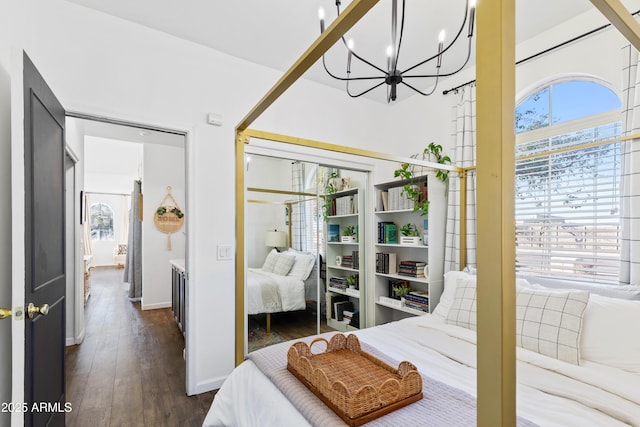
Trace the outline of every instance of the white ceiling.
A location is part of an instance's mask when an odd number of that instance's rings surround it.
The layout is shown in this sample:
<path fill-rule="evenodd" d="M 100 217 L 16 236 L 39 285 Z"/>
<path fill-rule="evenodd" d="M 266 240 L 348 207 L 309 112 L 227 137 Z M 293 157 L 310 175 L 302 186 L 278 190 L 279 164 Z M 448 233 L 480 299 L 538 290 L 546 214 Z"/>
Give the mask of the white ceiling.
<path fill-rule="evenodd" d="M 219 51 L 282 71 L 287 70 L 315 39 L 319 35 L 318 7 L 323 5 L 327 16 L 327 27 L 336 14 L 334 0 L 237 0 L 229 1 L 195 0 L 68 0 L 74 3 L 98 10 L 166 33 L 207 46 Z M 465 9 L 465 0 L 407 0 L 405 35 L 400 57 L 400 68 L 405 68 L 436 52 L 437 33 L 444 27 L 449 37 L 456 32 Z M 521 42 L 593 8 L 589 0 L 518 0 L 516 8 L 517 20 L 517 41 Z M 385 48 L 390 42 L 390 19 L 391 1 L 382 0 L 348 33 L 356 42 L 356 50 L 382 68 L 386 65 Z M 345 84 L 331 80 L 317 63 L 304 77 L 320 83 L 342 88 Z M 338 72 L 344 72 L 346 56 L 345 50 L 336 51 L 340 46 L 335 46 L 327 55 L 328 64 Z M 462 60 L 444 58 L 443 69 L 454 66 Z M 378 88 L 373 98 L 385 101 L 384 89 Z M 343 10 L 351 1 L 342 1 Z"/>

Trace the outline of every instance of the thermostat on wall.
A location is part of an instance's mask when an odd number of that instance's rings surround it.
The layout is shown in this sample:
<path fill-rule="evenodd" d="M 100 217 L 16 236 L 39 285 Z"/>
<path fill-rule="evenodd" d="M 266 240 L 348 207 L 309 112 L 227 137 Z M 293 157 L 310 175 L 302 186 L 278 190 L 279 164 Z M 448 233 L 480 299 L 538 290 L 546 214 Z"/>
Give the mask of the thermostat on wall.
<path fill-rule="evenodd" d="M 222 121 L 222 116 L 217 114 L 211 113 L 209 113 L 207 117 L 207 123 L 217 126 L 222 126 L 223 122 Z"/>

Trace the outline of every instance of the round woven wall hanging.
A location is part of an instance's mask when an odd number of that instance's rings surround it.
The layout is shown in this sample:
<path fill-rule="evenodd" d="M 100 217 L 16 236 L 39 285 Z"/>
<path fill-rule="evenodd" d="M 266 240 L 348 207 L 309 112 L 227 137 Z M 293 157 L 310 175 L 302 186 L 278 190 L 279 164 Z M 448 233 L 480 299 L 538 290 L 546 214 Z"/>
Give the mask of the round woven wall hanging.
<path fill-rule="evenodd" d="M 168 235 L 167 249 L 171 251 L 171 234 L 176 232 L 182 228 L 184 224 L 185 216 L 184 212 L 180 208 L 171 194 L 172 186 L 167 186 L 167 194 L 163 199 L 160 205 L 156 210 L 154 214 L 154 224 L 159 231 Z"/>

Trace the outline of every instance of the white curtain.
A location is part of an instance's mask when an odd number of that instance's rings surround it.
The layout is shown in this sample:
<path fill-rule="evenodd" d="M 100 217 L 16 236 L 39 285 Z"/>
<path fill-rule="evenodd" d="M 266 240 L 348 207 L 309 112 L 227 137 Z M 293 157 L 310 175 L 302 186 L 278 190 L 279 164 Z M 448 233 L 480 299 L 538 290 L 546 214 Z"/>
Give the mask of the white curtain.
<path fill-rule="evenodd" d="M 621 171 L 621 258 L 619 280 L 621 285 L 632 284 L 640 284 L 640 153 L 638 152 L 640 145 L 638 140 L 630 140 L 621 142 L 622 161 Z M 640 132 L 640 76 L 638 72 L 638 53 L 636 49 L 628 45 L 623 48 L 623 98 L 622 102 L 623 122 L 623 135 L 628 135 Z"/>
<path fill-rule="evenodd" d="M 449 187 L 448 196 L 448 211 L 447 215 L 444 271 L 459 270 L 468 267 L 476 267 L 476 181 L 475 170 L 468 172 L 467 185 L 467 262 L 465 266 L 460 266 L 460 216 L 459 212 L 460 206 L 460 177 L 456 174 L 450 173 L 448 183 Z M 474 86 L 467 86 L 462 89 L 452 110 L 452 136 L 454 144 L 450 154 L 453 165 L 460 167 L 476 166 L 476 145 L 475 140 L 476 118 L 476 99 Z"/>
<path fill-rule="evenodd" d="M 307 243 L 307 226 L 306 203 L 291 204 L 292 214 L 292 226 L 291 247 L 298 250 L 308 250 Z M 292 191 L 297 192 L 304 192 L 305 188 L 305 164 L 301 162 L 292 162 L 292 168 L 291 172 L 292 182 Z M 302 196 L 294 196 L 294 199 L 301 200 L 305 198 Z"/>
<path fill-rule="evenodd" d="M 91 233 L 90 226 L 90 198 L 88 193 L 84 193 L 83 210 L 84 210 L 83 214 L 84 218 L 83 227 L 83 248 L 85 256 L 93 256 L 92 245 Z"/>
<path fill-rule="evenodd" d="M 131 207 L 130 204 L 131 196 L 127 195 L 121 195 L 121 207 L 120 213 L 121 217 L 119 221 L 120 229 L 118 235 L 117 244 L 128 244 L 129 226 L 129 212 Z"/>

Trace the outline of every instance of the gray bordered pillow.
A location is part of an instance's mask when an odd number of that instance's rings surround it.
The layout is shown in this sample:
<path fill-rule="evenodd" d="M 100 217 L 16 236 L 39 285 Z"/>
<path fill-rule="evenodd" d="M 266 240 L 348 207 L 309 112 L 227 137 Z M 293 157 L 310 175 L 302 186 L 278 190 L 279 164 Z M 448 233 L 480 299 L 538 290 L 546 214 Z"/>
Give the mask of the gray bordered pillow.
<path fill-rule="evenodd" d="M 288 255 L 280 252 L 273 270 L 273 273 L 284 276 L 288 274 L 292 267 L 295 261 L 295 255 Z"/>
<path fill-rule="evenodd" d="M 446 318 L 446 323 L 462 327 L 475 331 L 476 329 L 476 281 L 475 277 L 468 279 L 457 279 L 454 298 Z"/>
<path fill-rule="evenodd" d="M 573 290 L 562 291 L 558 290 L 544 290 L 531 288 L 519 290 L 516 299 L 516 344 L 521 347 L 559 360 L 578 365 L 580 364 L 580 338 L 582 330 L 584 313 L 589 299 L 589 292 Z"/>

